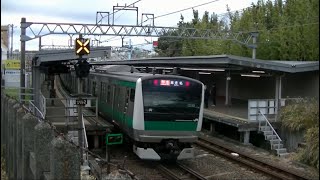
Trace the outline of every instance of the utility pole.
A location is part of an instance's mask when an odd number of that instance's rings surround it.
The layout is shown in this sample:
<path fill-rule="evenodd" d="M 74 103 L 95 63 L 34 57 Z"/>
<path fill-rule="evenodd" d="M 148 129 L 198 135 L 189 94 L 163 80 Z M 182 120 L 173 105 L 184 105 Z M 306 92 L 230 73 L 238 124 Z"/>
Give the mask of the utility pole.
<path fill-rule="evenodd" d="M 83 148 L 82 150 L 83 146 L 83 135 L 82 130 L 83 132 L 83 127 L 82 120 L 83 122 L 82 115 L 82 110 L 83 106 L 82 105 L 78 105 L 78 116 L 79 132 L 79 143 L 80 149 L 81 163 L 83 166 Z M 79 95 L 78 100 L 81 101 L 82 87 L 82 78 L 80 77 L 78 77 L 78 93 Z M 80 40 L 82 38 L 82 34 L 80 34 L 79 37 Z M 82 55 L 79 55 L 79 59 L 82 59 Z"/>
<path fill-rule="evenodd" d="M 21 57 L 20 61 L 21 66 L 20 71 L 20 102 L 23 103 L 24 103 L 25 95 L 24 96 L 25 90 L 25 57 L 26 41 L 21 38 Z M 25 37 L 26 35 L 26 30 L 27 26 L 24 25 L 22 25 L 26 23 L 26 18 L 22 18 L 21 21 L 21 37 Z"/>
<path fill-rule="evenodd" d="M 106 156 L 107 170 L 107 174 L 111 173 L 110 172 L 110 147 L 109 149 L 108 144 L 106 144 Z M 110 133 L 109 132 L 107 129 L 106 134 L 106 135 Z"/>
<path fill-rule="evenodd" d="M 84 161 L 83 158 L 83 131 L 82 133 L 83 129 L 83 123 L 82 125 L 83 118 L 82 113 L 83 105 L 78 105 L 78 116 L 79 132 L 78 130 L 79 137 L 78 135 L 79 139 L 80 154 L 81 160 L 81 164 L 82 166 Z M 81 96 L 82 92 L 82 78 L 80 77 L 78 77 L 78 93 L 79 95 L 78 100 L 80 101 L 82 100 Z"/>
<path fill-rule="evenodd" d="M 13 26 L 15 25 L 11 24 L 10 27 L 11 25 L 11 43 L 10 56 L 12 60 L 13 57 Z"/>
<path fill-rule="evenodd" d="M 256 41 L 257 43 L 258 32 L 251 32 L 252 40 L 253 40 L 252 49 L 252 59 L 256 59 L 256 52 L 257 46 Z"/>
<path fill-rule="evenodd" d="M 5 86 L 4 85 L 3 80 L 3 73 L 4 73 L 3 69 L 2 65 L 3 67 L 2 62 L 2 47 L 1 50 L 1 56 L 0 54 L 1 62 L 1 86 Z M 2 92 L 2 87 L 1 88 L 1 94 Z"/>
<path fill-rule="evenodd" d="M 83 134 L 84 128 L 83 117 L 82 113 L 83 109 L 83 106 L 86 105 L 87 101 L 86 99 L 82 99 L 83 93 L 82 91 L 83 87 L 83 78 L 88 76 L 90 71 L 90 65 L 85 58 L 82 58 L 83 55 L 91 53 L 90 52 L 90 41 L 91 40 L 87 39 L 86 40 L 82 38 L 82 33 L 81 35 L 80 33 L 79 38 L 76 39 L 75 46 L 76 55 L 79 55 L 78 61 L 75 65 L 76 74 L 78 78 L 78 97 L 76 101 L 76 105 L 78 106 L 78 126 L 79 124 L 78 136 L 80 151 L 81 161 L 81 165 L 85 164 L 84 163 L 83 155 L 84 139 L 84 132 Z"/>
<path fill-rule="evenodd" d="M 131 39 L 129 39 L 129 48 L 128 59 L 131 60 L 132 52 Z"/>

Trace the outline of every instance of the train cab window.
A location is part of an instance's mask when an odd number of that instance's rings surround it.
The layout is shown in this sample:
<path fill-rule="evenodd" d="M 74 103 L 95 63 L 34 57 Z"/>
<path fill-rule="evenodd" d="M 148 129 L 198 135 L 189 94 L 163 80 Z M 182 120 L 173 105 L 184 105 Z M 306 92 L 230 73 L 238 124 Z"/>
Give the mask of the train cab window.
<path fill-rule="evenodd" d="M 135 89 L 130 89 L 130 101 L 133 102 L 134 102 L 135 94 Z"/>

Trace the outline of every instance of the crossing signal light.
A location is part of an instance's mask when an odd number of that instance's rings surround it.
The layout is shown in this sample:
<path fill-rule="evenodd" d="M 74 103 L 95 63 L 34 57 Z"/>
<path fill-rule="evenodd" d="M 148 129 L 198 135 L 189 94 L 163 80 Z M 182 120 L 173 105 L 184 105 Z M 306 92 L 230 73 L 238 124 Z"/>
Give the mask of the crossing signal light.
<path fill-rule="evenodd" d="M 86 60 L 79 60 L 75 65 L 75 69 L 77 77 L 84 78 L 82 77 L 87 77 L 89 75 L 91 66 Z"/>
<path fill-rule="evenodd" d="M 83 55 L 90 54 L 90 39 L 78 38 L 76 38 L 75 47 L 76 55 Z"/>
<path fill-rule="evenodd" d="M 123 135 L 121 134 L 107 134 L 106 139 L 106 144 L 109 145 L 118 144 L 122 144 L 123 140 Z"/>

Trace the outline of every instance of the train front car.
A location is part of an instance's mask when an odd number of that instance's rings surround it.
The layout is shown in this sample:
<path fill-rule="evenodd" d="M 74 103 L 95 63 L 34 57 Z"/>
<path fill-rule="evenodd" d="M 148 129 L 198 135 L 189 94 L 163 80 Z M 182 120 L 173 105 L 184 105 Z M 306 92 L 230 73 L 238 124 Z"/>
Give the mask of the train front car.
<path fill-rule="evenodd" d="M 201 130 L 203 115 L 204 84 L 199 81 L 186 77 L 166 75 L 155 75 L 151 76 L 143 77 L 137 81 L 136 90 L 135 105 L 133 119 L 134 138 L 137 142 L 134 146 L 134 151 L 141 159 L 162 160 L 176 160 L 189 159 L 194 157 L 194 148 L 190 145 L 197 140 L 197 133 Z"/>

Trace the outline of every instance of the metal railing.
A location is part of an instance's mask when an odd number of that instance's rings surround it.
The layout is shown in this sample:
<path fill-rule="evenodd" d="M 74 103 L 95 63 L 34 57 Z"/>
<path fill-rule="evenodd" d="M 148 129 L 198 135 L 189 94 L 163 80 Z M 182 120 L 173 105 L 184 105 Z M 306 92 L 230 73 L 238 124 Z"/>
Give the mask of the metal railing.
<path fill-rule="evenodd" d="M 83 113 L 82 116 L 82 125 L 83 129 L 84 143 L 84 148 L 86 148 L 87 150 L 88 146 L 88 142 L 87 138 L 86 131 L 83 118 Z M 86 159 L 84 160 L 88 161 L 88 152 L 86 152 Z"/>
<path fill-rule="evenodd" d="M 29 105 L 29 110 L 35 114 L 37 115 L 39 113 L 42 119 L 45 119 L 45 115 L 39 110 L 40 109 L 36 107 L 32 102 L 33 101 L 28 101 Z"/>
<path fill-rule="evenodd" d="M 40 92 L 42 91 L 38 92 L 40 93 L 40 102 L 39 100 L 40 109 L 44 117 L 46 117 L 46 100 L 45 96 Z"/>
<path fill-rule="evenodd" d="M 266 123 L 265 122 L 265 126 L 270 126 L 270 127 L 273 132 L 273 134 L 274 132 L 276 136 L 279 140 L 279 142 L 277 144 L 279 148 L 280 144 L 280 143 L 282 140 L 275 130 L 271 124 L 265 116 L 260 110 L 258 110 L 259 114 L 261 114 L 263 118 L 264 118 Z M 261 124 L 261 120 L 259 120 L 259 129 L 260 131 Z M 272 148 L 272 143 L 271 145 L 271 150 Z"/>

